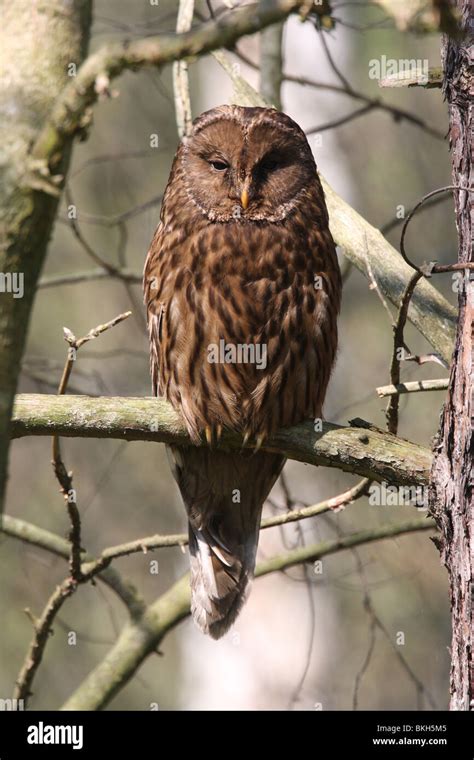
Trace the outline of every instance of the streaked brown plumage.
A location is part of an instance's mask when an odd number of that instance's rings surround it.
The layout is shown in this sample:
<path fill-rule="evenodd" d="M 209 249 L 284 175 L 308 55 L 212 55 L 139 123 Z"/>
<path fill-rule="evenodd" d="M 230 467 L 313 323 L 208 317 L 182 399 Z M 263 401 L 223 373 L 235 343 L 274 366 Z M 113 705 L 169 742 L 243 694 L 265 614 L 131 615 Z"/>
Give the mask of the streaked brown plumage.
<path fill-rule="evenodd" d="M 145 263 L 144 288 L 148 319 L 153 393 L 166 397 L 183 416 L 192 440 L 215 440 L 223 427 L 237 430 L 259 443 L 279 427 L 294 424 L 308 418 L 319 418 L 336 351 L 341 282 L 323 194 L 313 158 L 303 131 L 286 115 L 271 109 L 223 106 L 202 114 L 194 123 L 192 133 L 179 145 L 163 200 L 160 220 Z M 227 453 L 205 445 L 170 447 L 170 461 L 189 516 L 193 618 L 200 628 L 217 639 L 231 626 L 243 602 L 254 567 L 262 505 L 283 466 L 283 456 L 264 452 Z M 218 363 L 210 361 L 210 347 L 224 340 L 226 344 L 266 347 L 266 363 Z"/>

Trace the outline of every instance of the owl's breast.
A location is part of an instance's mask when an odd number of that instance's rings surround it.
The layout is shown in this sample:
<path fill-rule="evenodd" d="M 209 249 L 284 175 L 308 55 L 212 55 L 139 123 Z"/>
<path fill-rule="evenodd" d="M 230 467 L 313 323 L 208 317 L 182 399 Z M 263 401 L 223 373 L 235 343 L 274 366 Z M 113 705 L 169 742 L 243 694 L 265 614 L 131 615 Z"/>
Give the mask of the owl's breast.
<path fill-rule="evenodd" d="M 167 397 L 184 415 L 190 431 L 195 437 L 206 427 L 223 425 L 257 434 L 270 434 L 277 426 L 293 424 L 305 418 L 319 416 L 337 345 L 336 323 L 340 294 L 340 280 L 333 242 L 329 232 L 296 216 L 290 223 L 269 224 L 239 221 L 202 226 L 184 239 L 178 240 L 177 233 L 163 234 L 154 266 L 149 267 L 148 277 L 156 269 L 156 297 L 149 308 L 152 322 L 156 322 L 157 305 L 160 305 L 160 324 L 155 324 L 154 337 L 159 393 Z"/>

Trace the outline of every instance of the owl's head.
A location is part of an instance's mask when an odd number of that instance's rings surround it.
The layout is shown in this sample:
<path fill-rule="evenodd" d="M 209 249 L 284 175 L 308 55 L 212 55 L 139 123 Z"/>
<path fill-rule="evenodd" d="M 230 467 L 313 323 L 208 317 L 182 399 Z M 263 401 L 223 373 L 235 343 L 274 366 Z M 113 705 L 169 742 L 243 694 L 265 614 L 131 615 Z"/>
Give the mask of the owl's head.
<path fill-rule="evenodd" d="M 225 222 L 237 219 L 275 221 L 283 221 L 304 199 L 303 194 L 315 181 L 315 163 L 305 135 L 299 126 L 287 115 L 270 108 L 227 106 L 221 106 L 204 113 L 195 120 L 190 137 L 184 138 L 179 155 L 187 192 L 191 200 L 210 221 Z"/>

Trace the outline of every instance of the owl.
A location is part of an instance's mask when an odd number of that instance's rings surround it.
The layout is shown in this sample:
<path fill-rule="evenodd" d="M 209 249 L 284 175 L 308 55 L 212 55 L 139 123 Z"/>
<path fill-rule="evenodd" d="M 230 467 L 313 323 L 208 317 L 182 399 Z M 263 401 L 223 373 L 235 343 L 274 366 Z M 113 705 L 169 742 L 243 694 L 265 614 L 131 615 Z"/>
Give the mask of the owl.
<path fill-rule="evenodd" d="M 304 131 L 287 115 L 270 108 L 220 106 L 200 115 L 177 149 L 163 200 L 159 224 L 148 251 L 144 272 L 144 299 L 147 311 L 153 393 L 168 400 L 184 419 L 192 445 L 168 446 L 170 463 L 187 511 L 191 569 L 192 617 L 199 628 L 217 640 L 233 623 L 247 595 L 254 569 L 262 506 L 284 465 L 284 456 L 260 448 L 277 428 L 320 417 L 337 347 L 337 321 L 341 292 L 341 278 L 322 188 Z M 217 447 L 224 428 L 237 431 L 254 446 L 231 452 Z"/>

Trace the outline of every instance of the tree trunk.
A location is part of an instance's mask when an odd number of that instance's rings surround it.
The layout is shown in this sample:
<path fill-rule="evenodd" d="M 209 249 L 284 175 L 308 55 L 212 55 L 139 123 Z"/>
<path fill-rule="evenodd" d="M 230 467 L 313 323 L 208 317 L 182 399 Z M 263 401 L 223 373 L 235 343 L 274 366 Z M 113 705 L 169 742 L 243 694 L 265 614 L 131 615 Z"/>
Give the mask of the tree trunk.
<path fill-rule="evenodd" d="M 472 423 L 473 296 L 468 270 L 464 270 L 459 285 L 459 314 L 448 396 L 442 413 L 440 429 L 435 443 L 431 485 L 431 507 L 442 533 L 441 554 L 449 572 L 452 616 L 451 710 L 469 710 L 474 704 L 473 628 L 474 526 Z M 444 69 L 444 91 L 448 102 L 450 128 L 449 135 L 452 158 L 453 184 L 466 188 L 472 186 L 472 135 L 473 125 L 472 98 L 473 73 L 468 50 L 473 38 L 469 36 L 470 0 L 456 0 L 457 8 L 461 14 L 465 37 L 458 40 L 445 38 L 443 47 Z M 455 210 L 459 241 L 458 261 L 464 263 L 473 261 L 470 196 L 468 191 L 455 191 Z"/>
<path fill-rule="evenodd" d="M 43 263 L 59 202 L 58 175 L 66 175 L 71 145 L 55 161 L 54 167 L 40 166 L 32 162 L 30 150 L 56 98 L 74 72 L 74 64 L 78 68 L 87 50 L 91 16 L 91 0 L 39 0 L 33 3 L 29 0 L 0 0 L 0 48 L 1 52 L 0 75 L 0 236 L 0 515 L 6 485 L 9 441 L 8 432 L 10 416 L 38 277 Z"/>

